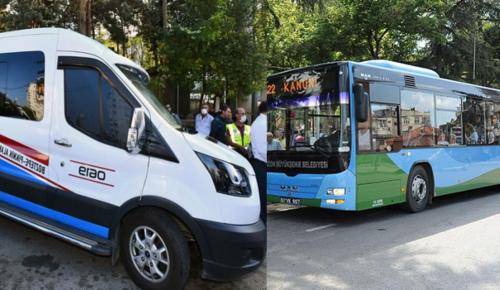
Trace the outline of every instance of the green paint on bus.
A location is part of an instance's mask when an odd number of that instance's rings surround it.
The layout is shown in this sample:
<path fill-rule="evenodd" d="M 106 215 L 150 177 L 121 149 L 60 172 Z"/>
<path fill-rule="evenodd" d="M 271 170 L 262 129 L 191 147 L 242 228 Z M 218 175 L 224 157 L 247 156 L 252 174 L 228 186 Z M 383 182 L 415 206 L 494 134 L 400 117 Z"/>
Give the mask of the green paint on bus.
<path fill-rule="evenodd" d="M 437 187 L 435 190 L 436 196 L 446 195 L 449 194 L 475 189 L 486 187 L 498 184 L 500 177 L 500 169 L 496 169 L 489 172 L 472 179 L 452 186 L 444 187 Z"/>
<path fill-rule="evenodd" d="M 366 154 L 358 154 L 356 165 L 357 170 L 356 187 L 356 209 L 361 210 L 393 204 L 401 203 L 405 201 L 406 184 L 408 176 L 388 157 L 386 153 L 370 153 Z"/>

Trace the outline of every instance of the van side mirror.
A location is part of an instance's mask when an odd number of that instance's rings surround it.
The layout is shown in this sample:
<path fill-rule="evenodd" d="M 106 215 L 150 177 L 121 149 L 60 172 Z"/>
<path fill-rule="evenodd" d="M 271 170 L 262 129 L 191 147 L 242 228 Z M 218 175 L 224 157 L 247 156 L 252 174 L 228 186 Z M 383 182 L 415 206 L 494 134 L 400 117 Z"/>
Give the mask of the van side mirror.
<path fill-rule="evenodd" d="M 363 122 L 367 121 L 368 117 L 369 97 L 368 93 L 364 90 L 364 86 L 359 83 L 355 85 L 354 90 L 356 106 L 356 120 L 359 122 Z"/>
<path fill-rule="evenodd" d="M 137 154 L 141 151 L 142 147 L 141 141 L 144 134 L 146 125 L 145 114 L 142 108 L 135 108 L 134 110 L 130 127 L 128 131 L 127 142 L 127 151 L 132 154 Z"/>

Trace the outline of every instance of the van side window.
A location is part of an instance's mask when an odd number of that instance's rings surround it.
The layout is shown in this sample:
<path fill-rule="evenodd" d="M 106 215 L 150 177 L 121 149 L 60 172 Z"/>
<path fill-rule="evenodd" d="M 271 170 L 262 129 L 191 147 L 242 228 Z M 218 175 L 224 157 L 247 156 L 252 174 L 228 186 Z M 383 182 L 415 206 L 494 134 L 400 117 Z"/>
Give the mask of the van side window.
<path fill-rule="evenodd" d="M 133 112 L 133 107 L 120 95 L 100 72 L 91 68 L 65 68 L 65 111 L 66 119 L 72 127 L 101 142 L 122 148 L 126 148 L 126 140 Z"/>
<path fill-rule="evenodd" d="M 44 111 L 44 54 L 39 51 L 33 51 L 31 52 L 24 52 L 0 54 L 0 116 L 37 121 L 43 120 Z"/>

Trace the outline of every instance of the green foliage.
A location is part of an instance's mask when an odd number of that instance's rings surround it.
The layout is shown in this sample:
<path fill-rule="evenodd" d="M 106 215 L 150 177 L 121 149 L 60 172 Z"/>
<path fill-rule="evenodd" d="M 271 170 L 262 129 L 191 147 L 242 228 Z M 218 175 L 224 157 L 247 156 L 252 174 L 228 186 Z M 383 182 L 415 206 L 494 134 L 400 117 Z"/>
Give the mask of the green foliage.
<path fill-rule="evenodd" d="M 269 11 L 262 26 L 261 38 L 267 54 L 266 58 L 271 72 L 311 64 L 348 59 L 357 61 L 382 58 L 427 67 L 435 70 L 444 77 L 477 83 L 490 86 L 498 86 L 500 80 L 499 69 L 499 20 L 500 0 L 490 0 L 463 1 L 455 0 L 285 0 L 269 0 Z M 473 47 L 476 38 L 476 79 L 472 80 Z"/>
<path fill-rule="evenodd" d="M 226 1 L 216 0 L 203 1 L 199 0 L 185 0 L 182 6 L 178 6 L 170 13 L 177 16 L 169 23 L 170 28 L 162 34 L 161 40 L 158 44 L 160 59 L 159 71 L 165 78 L 186 86 L 196 81 L 203 81 L 204 94 L 222 95 L 225 85 L 230 97 L 242 97 L 256 90 L 263 84 L 265 68 L 262 54 L 255 34 L 254 25 L 256 6 L 253 1 L 243 0 Z"/>
<path fill-rule="evenodd" d="M 124 1 L 120 0 L 94 0 L 92 3 L 92 14 L 95 21 L 103 26 L 110 34 L 110 39 L 121 46 L 121 53 L 125 55 L 126 53 L 126 48 L 129 36 L 135 27 L 139 24 L 139 20 L 137 16 L 142 6 L 142 0 L 128 0 Z"/>
<path fill-rule="evenodd" d="M 498 31 L 500 11 L 500 2 L 496 0 L 483 0 L 479 1 L 446 1 L 443 17 L 447 21 L 442 21 L 436 30 L 435 37 L 430 37 L 426 55 L 417 64 L 434 69 L 444 77 L 472 82 L 488 86 L 498 86 L 500 79 L 498 50 L 500 46 L 498 39 Z M 473 78 L 474 42 L 476 43 L 476 79 Z"/>
<path fill-rule="evenodd" d="M 161 96 L 172 96 L 178 85 L 187 92 L 197 80 L 203 82 L 203 95 L 223 95 L 226 90 L 229 97 L 240 98 L 262 88 L 265 76 L 273 72 L 318 63 L 348 59 L 358 61 L 381 58 L 418 65 L 436 70 L 443 77 L 467 81 L 489 86 L 500 87 L 500 0 L 494 0 L 146 0 L 92 0 L 92 18 L 95 38 L 119 52 L 138 61 L 147 68 L 153 78 L 152 85 Z M 79 1 L 61 0 L 0 0 L 0 31 L 51 26 L 78 29 Z M 476 71 L 474 79 L 472 70 L 474 43 L 476 48 Z"/>
<path fill-rule="evenodd" d="M 78 3 L 76 1 L 64 0 L 36 0 L 38 1 L 20 0 L 14 1 L 0 0 L 0 27 L 0 31 L 42 27 L 58 26 L 59 27 L 73 28 L 77 18 L 76 9 Z M 7 6 L 9 6 L 9 11 L 6 11 Z"/>

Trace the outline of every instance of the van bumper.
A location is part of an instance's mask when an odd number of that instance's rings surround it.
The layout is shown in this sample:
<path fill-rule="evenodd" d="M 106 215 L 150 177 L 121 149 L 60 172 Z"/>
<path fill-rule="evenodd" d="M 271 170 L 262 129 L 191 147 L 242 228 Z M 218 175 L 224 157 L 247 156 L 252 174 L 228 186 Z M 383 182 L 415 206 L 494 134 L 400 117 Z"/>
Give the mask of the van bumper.
<path fill-rule="evenodd" d="M 266 227 L 262 221 L 249 225 L 233 225 L 214 222 L 203 220 L 196 220 L 202 232 L 208 247 L 209 253 L 203 253 L 203 267 L 202 278 L 217 281 L 230 281 L 256 269 L 261 265 L 266 255 L 267 234 Z"/>

